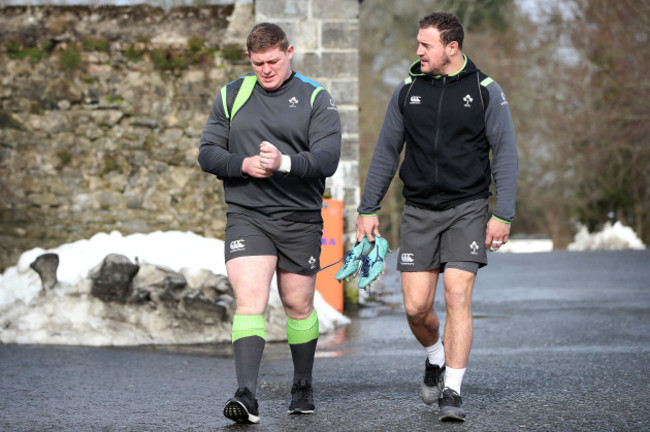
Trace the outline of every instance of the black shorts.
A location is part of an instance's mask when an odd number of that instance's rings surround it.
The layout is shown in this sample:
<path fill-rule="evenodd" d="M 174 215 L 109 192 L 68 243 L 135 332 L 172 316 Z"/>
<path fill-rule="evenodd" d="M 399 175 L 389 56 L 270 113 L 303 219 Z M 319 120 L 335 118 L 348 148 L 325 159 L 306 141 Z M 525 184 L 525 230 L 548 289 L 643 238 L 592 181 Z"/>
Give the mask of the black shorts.
<path fill-rule="evenodd" d="M 485 241 L 488 218 L 488 199 L 480 199 L 461 204 L 451 209 L 440 211 L 427 210 L 405 205 L 401 221 L 401 238 L 397 264 L 397 271 L 423 271 L 439 269 L 444 270 L 444 265 L 449 262 L 471 262 L 478 263 L 480 268 L 487 264 L 487 256 L 485 248 Z"/>
<path fill-rule="evenodd" d="M 296 222 L 279 219 L 273 219 L 250 216 L 242 213 L 228 213 L 224 249 L 225 261 L 242 256 L 274 255 L 278 257 L 278 267 L 289 272 L 304 275 L 316 274 L 320 267 L 320 259 L 322 236 L 322 223 L 312 223 Z"/>

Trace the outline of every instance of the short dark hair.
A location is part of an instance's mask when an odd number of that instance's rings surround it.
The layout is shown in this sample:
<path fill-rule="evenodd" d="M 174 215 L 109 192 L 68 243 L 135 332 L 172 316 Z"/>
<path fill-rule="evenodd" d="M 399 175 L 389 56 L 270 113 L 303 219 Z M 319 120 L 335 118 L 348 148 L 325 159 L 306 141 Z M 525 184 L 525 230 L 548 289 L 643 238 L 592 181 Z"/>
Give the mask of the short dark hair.
<path fill-rule="evenodd" d="M 458 44 L 460 50 L 462 50 L 464 35 L 463 27 L 457 17 L 453 13 L 438 12 L 434 12 L 419 20 L 419 28 L 421 29 L 431 27 L 437 28 L 441 35 L 441 40 L 444 45 L 447 45 L 455 40 Z"/>
<path fill-rule="evenodd" d="M 247 38 L 247 48 L 249 53 L 263 51 L 276 47 L 286 52 L 289 46 L 287 35 L 278 25 L 271 23 L 261 23 L 254 26 Z"/>

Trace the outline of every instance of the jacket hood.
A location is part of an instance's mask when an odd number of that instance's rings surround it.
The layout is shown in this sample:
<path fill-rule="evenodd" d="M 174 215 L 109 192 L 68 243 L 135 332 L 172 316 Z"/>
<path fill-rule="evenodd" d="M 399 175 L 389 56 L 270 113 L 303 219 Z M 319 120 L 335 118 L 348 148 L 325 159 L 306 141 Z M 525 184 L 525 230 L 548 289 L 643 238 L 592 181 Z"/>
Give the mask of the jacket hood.
<path fill-rule="evenodd" d="M 463 54 L 465 62 L 462 68 L 457 72 L 445 76 L 452 77 L 460 77 L 474 73 L 478 70 L 475 64 L 471 60 L 470 58 Z M 439 75 L 435 76 L 424 73 L 421 69 L 421 60 L 417 60 L 410 66 L 409 71 L 409 75 L 412 77 L 421 77 L 440 78 L 443 76 Z"/>

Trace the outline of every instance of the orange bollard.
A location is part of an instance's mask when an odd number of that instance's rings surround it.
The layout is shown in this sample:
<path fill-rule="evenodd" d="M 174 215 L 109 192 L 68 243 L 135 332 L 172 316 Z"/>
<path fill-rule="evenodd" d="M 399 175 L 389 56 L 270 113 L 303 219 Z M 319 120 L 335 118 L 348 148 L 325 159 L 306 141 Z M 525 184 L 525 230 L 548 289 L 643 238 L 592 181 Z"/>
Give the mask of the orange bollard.
<path fill-rule="evenodd" d="M 322 241 L 322 248 L 320 260 L 321 267 L 325 267 L 342 259 L 344 250 L 343 245 L 343 200 L 324 199 L 323 202 L 322 214 L 324 223 Z M 342 313 L 344 301 L 343 292 L 343 284 L 338 281 L 334 277 L 342 265 L 342 262 L 325 269 L 318 273 L 316 283 L 316 289 L 323 297 L 326 302 L 335 309 Z"/>

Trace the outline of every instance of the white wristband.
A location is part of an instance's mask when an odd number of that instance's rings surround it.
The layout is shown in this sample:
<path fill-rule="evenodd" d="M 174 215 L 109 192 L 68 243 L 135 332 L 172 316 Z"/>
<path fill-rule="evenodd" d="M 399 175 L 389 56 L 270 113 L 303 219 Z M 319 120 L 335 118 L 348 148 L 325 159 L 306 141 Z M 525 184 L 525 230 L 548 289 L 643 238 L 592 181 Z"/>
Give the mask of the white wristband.
<path fill-rule="evenodd" d="M 285 173 L 289 173 L 291 169 L 291 158 L 287 155 L 283 155 L 281 164 L 279 168 L 279 171 Z"/>

